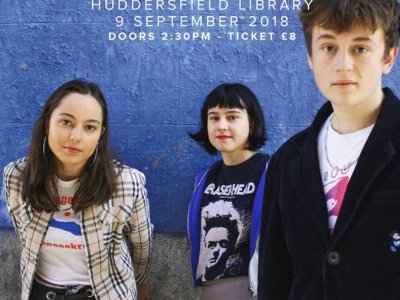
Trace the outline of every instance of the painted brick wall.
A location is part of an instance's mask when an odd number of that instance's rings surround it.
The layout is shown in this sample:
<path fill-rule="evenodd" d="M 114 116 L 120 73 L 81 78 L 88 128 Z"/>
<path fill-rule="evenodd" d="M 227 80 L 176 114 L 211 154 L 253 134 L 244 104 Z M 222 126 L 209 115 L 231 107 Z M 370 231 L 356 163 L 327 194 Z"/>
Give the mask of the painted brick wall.
<path fill-rule="evenodd" d="M 142 10 L 117 10 L 118 1 L 96 1 L 92 11 L 92 0 L 49 0 L 43 1 L 1 0 L 0 8 L 0 166 L 27 153 L 32 126 L 47 98 L 54 89 L 67 80 L 78 77 L 97 82 L 102 88 L 109 103 L 112 141 L 115 149 L 126 163 L 144 172 L 147 178 L 152 218 L 157 232 L 184 233 L 186 228 L 186 212 L 196 171 L 215 160 L 189 139 L 187 133 L 198 129 L 200 105 L 209 91 L 221 82 L 244 82 L 255 92 L 262 104 L 267 122 L 269 139 L 264 151 L 271 153 L 286 139 L 308 125 L 324 100 L 316 88 L 306 62 L 306 52 L 294 4 L 304 1 L 275 0 L 277 9 L 249 10 L 250 0 L 241 2 L 248 10 L 240 10 L 238 0 L 229 0 L 230 8 L 224 11 L 206 9 L 194 12 L 187 9 L 166 11 Z M 199 29 L 175 26 L 170 21 L 158 26 L 139 28 L 133 27 L 133 16 L 167 16 L 179 15 L 224 16 L 239 15 L 239 26 L 203 27 Z M 275 32 L 274 40 L 258 41 L 243 40 L 231 41 L 227 39 L 228 32 Z M 154 40 L 140 41 L 109 41 L 109 32 L 133 32 L 139 35 L 140 31 L 157 35 Z M 385 81 L 400 96 L 399 75 L 399 63 Z M 193 31 L 209 32 L 211 37 L 208 41 L 193 37 Z M 0 212 L 0 225 L 10 225 L 3 208 Z M 175 41 L 176 32 L 190 36 L 188 41 Z M 274 26 L 274 20 L 282 20 L 283 15 L 289 18 L 288 24 Z M 295 41 L 281 40 L 285 33 L 295 33 Z M 125 23 L 119 27 L 116 19 L 120 15 Z M 114 9 L 106 10 L 106 3 L 114 5 Z M 256 26 L 251 26 L 252 16 L 257 20 Z M 278 8 L 286 3 L 290 8 Z M 167 41 L 161 40 L 163 31 Z M 203 3 L 219 3 L 211 0 Z M 264 0 L 265 5 L 273 2 Z M 192 1 L 200 5 L 200 0 Z"/>

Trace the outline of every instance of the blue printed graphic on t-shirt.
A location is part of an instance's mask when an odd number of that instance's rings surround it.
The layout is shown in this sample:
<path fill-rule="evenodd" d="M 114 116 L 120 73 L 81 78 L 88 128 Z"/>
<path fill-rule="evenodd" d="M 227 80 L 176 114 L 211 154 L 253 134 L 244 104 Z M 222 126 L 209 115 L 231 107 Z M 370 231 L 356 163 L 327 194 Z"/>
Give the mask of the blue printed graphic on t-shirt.
<path fill-rule="evenodd" d="M 56 220 L 53 218 L 50 222 L 50 226 L 56 228 L 69 232 L 75 235 L 80 236 L 81 234 L 81 230 L 80 225 L 74 222 L 64 222 Z"/>

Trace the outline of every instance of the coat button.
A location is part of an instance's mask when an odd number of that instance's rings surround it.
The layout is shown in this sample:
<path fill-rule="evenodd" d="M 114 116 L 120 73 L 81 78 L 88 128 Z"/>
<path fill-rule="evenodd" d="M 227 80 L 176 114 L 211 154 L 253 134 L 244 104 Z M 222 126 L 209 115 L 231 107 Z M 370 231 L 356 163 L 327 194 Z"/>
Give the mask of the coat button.
<path fill-rule="evenodd" d="M 327 258 L 327 262 L 331 265 L 336 265 L 340 263 L 341 261 L 341 257 L 339 253 L 335 251 L 332 251 L 328 253 Z"/>

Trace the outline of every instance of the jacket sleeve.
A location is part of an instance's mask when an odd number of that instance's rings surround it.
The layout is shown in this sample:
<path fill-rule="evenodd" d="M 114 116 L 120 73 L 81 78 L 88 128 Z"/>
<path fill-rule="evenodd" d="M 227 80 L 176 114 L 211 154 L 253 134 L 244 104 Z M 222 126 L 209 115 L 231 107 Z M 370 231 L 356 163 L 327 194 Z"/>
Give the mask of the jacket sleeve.
<path fill-rule="evenodd" d="M 132 244 L 131 251 L 132 260 L 133 260 L 136 283 L 141 284 L 147 282 L 150 266 L 151 250 L 153 226 L 150 221 L 149 203 L 145 186 L 145 176 L 140 172 L 135 170 L 131 170 L 130 174 L 133 184 L 133 197 L 135 197 L 134 205 L 131 218 L 129 222 L 130 230 L 130 240 Z"/>
<path fill-rule="evenodd" d="M 8 211 L 12 222 L 12 224 L 22 243 L 23 243 L 23 239 L 22 232 L 27 229 L 22 225 L 20 217 L 26 212 L 22 204 L 18 201 L 20 192 L 21 182 L 20 184 L 21 177 L 21 173 L 16 166 L 16 162 L 12 162 L 4 168 L 3 179 L 3 193 Z"/>
<path fill-rule="evenodd" d="M 277 168 L 278 163 L 275 155 L 271 160 L 268 170 L 262 212 L 262 219 L 260 232 L 259 249 L 258 289 L 258 300 L 288 300 L 292 277 L 292 261 L 287 248 L 286 241 L 279 202 L 279 171 Z"/>

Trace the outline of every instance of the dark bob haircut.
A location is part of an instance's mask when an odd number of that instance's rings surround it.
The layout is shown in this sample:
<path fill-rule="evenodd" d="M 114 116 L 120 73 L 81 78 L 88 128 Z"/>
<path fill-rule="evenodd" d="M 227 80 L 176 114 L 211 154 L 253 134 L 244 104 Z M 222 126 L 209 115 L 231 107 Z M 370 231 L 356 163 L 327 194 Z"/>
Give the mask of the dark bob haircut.
<path fill-rule="evenodd" d="M 207 126 L 208 114 L 208 110 L 216 107 L 227 108 L 236 108 L 245 109 L 248 114 L 250 124 L 251 132 L 248 138 L 248 145 L 247 149 L 255 151 L 263 146 L 267 140 L 264 117 L 262 109 L 254 93 L 245 85 L 238 83 L 225 83 L 218 86 L 207 95 L 201 110 L 201 127 L 199 131 L 195 133 L 189 133 L 190 137 L 204 147 L 209 154 L 214 155 L 218 153 L 218 151 L 211 143 L 208 136 Z"/>

